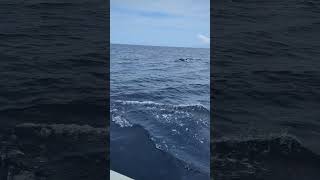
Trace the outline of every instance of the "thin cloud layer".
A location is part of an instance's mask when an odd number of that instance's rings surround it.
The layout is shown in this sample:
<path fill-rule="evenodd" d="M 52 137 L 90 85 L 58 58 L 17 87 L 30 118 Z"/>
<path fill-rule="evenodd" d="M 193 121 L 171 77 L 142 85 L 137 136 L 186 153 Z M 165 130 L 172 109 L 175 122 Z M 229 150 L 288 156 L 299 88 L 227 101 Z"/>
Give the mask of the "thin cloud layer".
<path fill-rule="evenodd" d="M 208 18 L 210 14 L 210 7 L 209 0 L 135 0 L 137 1 L 129 0 L 111 0 L 111 7 L 118 8 L 129 9 L 144 12 L 150 12 L 161 13 L 179 16 L 187 16 L 192 17 L 190 16 Z"/>
<path fill-rule="evenodd" d="M 210 19 L 210 0 L 135 0 L 137 1 L 129 0 L 111 0 L 111 43 L 136 44 L 171 46 L 200 47 L 208 47 L 208 40 L 202 37 L 201 41 L 194 39 L 194 35 L 198 32 L 209 35 Z"/>

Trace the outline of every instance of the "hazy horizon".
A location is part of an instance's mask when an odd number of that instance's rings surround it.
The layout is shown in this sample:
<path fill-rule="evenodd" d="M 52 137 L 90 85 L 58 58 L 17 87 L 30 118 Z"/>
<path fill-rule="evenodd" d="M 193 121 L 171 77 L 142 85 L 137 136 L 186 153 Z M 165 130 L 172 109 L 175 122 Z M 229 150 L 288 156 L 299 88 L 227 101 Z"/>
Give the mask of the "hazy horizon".
<path fill-rule="evenodd" d="M 210 45 L 209 47 L 194 47 L 188 46 L 190 47 L 186 46 L 170 46 L 160 45 L 156 45 L 140 44 L 134 44 L 118 43 L 114 43 L 112 42 L 109 44 L 114 45 L 121 45 L 136 46 L 147 46 L 158 47 L 162 47 L 177 48 L 189 48 L 204 49 L 210 49 Z"/>

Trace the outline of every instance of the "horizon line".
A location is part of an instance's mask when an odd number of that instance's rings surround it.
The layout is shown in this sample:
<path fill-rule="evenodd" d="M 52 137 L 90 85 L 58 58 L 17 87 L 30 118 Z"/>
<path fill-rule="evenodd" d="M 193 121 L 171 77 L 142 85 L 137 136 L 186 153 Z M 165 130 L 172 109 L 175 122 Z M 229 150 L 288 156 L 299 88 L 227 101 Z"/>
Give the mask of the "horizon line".
<path fill-rule="evenodd" d="M 209 47 L 199 47 L 183 46 L 172 46 L 156 45 L 140 44 L 134 44 L 118 43 L 112 43 L 111 41 L 110 45 L 125 45 L 140 46 L 144 46 L 159 47 L 164 47 L 179 48 L 188 48 L 203 49 L 210 49 L 210 45 Z"/>

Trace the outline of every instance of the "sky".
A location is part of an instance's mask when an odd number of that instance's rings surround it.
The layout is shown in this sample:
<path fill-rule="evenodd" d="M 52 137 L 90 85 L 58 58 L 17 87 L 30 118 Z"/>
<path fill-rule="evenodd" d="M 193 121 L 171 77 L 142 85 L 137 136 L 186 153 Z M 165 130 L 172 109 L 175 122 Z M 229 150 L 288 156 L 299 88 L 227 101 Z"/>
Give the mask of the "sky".
<path fill-rule="evenodd" d="M 111 22 L 110 33 L 111 43 L 118 44 L 130 44 L 145 45 L 162 46 L 185 47 L 199 47 L 210 48 L 210 0 L 111 0 L 110 24 Z"/>

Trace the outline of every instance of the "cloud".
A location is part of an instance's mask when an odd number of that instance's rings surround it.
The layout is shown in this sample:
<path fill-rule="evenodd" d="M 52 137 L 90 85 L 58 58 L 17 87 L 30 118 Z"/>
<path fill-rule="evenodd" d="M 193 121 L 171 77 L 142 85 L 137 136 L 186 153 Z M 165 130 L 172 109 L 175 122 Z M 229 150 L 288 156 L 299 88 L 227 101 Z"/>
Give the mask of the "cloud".
<path fill-rule="evenodd" d="M 175 1 L 169 0 L 135 0 L 137 1 L 129 0 L 111 0 L 111 7 L 119 7 L 127 9 L 133 9 L 137 11 L 154 13 L 152 12 L 159 12 L 172 15 L 178 16 L 197 17 L 195 18 L 203 17 L 208 18 L 210 15 L 210 1 L 208 0 L 173 0 Z"/>
<path fill-rule="evenodd" d="M 210 38 L 202 34 L 198 34 L 197 37 L 202 43 L 206 44 L 210 44 Z"/>
<path fill-rule="evenodd" d="M 142 44 L 151 45 L 172 46 L 195 47 L 203 47 L 209 45 L 208 40 L 199 40 L 195 35 L 199 33 L 209 36 L 210 22 L 210 0 L 134 0 L 111 0 L 110 24 L 111 42 L 115 43 L 132 44 Z M 198 38 L 201 39 L 207 39 L 205 38 Z"/>

